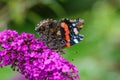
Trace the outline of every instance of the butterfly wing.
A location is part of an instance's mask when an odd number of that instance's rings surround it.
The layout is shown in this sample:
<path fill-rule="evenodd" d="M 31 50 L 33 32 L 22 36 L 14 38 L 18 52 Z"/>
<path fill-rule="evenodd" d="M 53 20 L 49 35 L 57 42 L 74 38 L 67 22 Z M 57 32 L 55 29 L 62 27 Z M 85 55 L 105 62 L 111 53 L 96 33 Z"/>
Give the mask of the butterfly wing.
<path fill-rule="evenodd" d="M 62 52 L 62 50 L 64 47 L 66 43 L 65 42 L 61 34 L 60 27 L 58 23 L 54 20 L 51 19 L 47 19 L 42 21 L 36 26 L 35 30 L 40 36 L 43 40 L 46 45 L 53 50 L 57 51 L 58 52 Z"/>
<path fill-rule="evenodd" d="M 65 35 L 66 42 L 69 42 L 71 47 L 73 45 L 77 43 L 79 43 L 82 39 L 83 41 L 84 36 L 80 34 L 79 35 L 79 31 L 83 28 L 84 20 L 79 18 L 78 19 L 72 20 L 67 19 L 63 19 L 62 18 L 61 23 L 66 23 L 68 27 L 68 29 L 64 29 L 65 34 L 68 33 L 70 34 Z M 66 37 L 67 39 L 69 35 L 69 40 L 66 39 Z M 64 25 L 61 25 L 62 28 Z M 68 47 L 69 47 L 69 46 L 68 45 Z"/>
<path fill-rule="evenodd" d="M 84 22 L 83 20 L 78 18 L 78 19 L 75 20 L 63 19 L 62 20 L 58 22 L 54 20 L 50 19 L 47 19 L 42 21 L 38 24 L 37 25 L 35 28 L 35 30 L 40 36 L 43 40 L 46 45 L 53 50 L 57 51 L 58 52 L 63 52 L 62 49 L 66 47 L 69 47 L 79 42 L 83 39 L 83 35 L 79 34 L 79 30 L 80 31 L 82 27 Z"/>

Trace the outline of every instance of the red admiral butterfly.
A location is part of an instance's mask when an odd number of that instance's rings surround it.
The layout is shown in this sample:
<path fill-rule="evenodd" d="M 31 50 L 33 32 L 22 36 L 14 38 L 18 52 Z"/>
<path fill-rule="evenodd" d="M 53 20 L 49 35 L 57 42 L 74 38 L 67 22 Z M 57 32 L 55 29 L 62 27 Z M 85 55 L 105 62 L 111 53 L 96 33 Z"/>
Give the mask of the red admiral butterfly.
<path fill-rule="evenodd" d="M 47 19 L 42 21 L 38 24 L 37 25 L 35 28 L 35 30 L 40 36 L 48 47 L 58 52 L 62 52 L 62 49 L 66 47 L 69 47 L 81 41 L 82 39 L 83 41 L 83 35 L 79 34 L 80 29 L 82 29 L 83 28 L 84 20 L 79 18 L 74 20 L 70 20 L 65 18 L 66 19 L 63 19 L 58 22 L 55 20 L 51 19 Z"/>

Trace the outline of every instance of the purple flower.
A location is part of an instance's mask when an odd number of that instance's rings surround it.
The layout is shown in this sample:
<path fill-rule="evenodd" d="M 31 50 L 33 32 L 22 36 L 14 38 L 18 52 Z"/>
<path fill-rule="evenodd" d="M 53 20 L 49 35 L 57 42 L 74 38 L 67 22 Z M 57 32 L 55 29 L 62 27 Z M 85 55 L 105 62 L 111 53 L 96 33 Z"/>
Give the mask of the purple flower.
<path fill-rule="evenodd" d="M 34 35 L 29 33 L 23 33 L 19 34 L 15 31 L 10 30 L 6 30 L 0 33 L 0 44 L 2 49 L 0 51 L 0 67 L 5 66 L 11 65 L 11 68 L 14 70 L 19 72 L 24 75 L 27 79 L 32 80 L 80 80 L 79 77 L 78 72 L 75 66 L 69 62 L 64 58 L 61 56 L 56 52 L 47 47 L 40 38 L 38 39 L 34 38 Z"/>

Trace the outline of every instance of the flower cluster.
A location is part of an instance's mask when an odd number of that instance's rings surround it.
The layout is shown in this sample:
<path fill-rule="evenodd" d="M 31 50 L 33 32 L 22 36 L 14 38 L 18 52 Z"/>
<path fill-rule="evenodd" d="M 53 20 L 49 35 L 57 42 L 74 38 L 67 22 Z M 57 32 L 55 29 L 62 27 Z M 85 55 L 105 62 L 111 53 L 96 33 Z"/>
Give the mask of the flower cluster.
<path fill-rule="evenodd" d="M 0 33 L 0 67 L 5 66 L 11 65 L 11 68 L 15 71 L 17 71 L 24 75 L 27 79 L 32 80 L 79 80 L 79 77 L 78 72 L 75 66 L 59 55 L 57 52 L 53 51 L 46 46 L 45 46 L 43 42 L 39 37 L 38 39 L 34 38 L 34 35 L 29 33 L 24 33 L 18 34 L 16 31 L 12 30 L 4 30 L 4 31 Z"/>

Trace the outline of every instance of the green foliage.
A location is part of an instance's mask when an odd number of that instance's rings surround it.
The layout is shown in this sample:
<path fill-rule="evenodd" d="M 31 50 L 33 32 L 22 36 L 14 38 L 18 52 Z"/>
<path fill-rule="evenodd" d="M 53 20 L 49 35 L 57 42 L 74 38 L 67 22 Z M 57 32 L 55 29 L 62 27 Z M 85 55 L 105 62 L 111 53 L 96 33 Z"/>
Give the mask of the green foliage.
<path fill-rule="evenodd" d="M 120 1 L 118 0 L 75 0 L 77 1 L 71 0 L 16 0 L 1 0 L 0 3 L 0 30 L 2 30 L 7 27 L 7 28 L 14 29 L 20 32 L 26 31 L 25 32 L 33 33 L 38 37 L 34 30 L 34 26 L 41 20 L 45 19 L 46 18 L 51 18 L 59 20 L 60 19 L 64 17 L 68 17 L 68 18 L 72 19 L 80 17 L 84 19 L 85 19 L 85 25 L 83 29 L 82 29 L 80 33 L 84 34 L 85 37 L 84 40 L 77 44 L 69 48 L 65 49 L 64 50 L 66 54 L 62 55 L 70 61 L 77 66 L 80 72 L 81 80 L 120 80 L 120 29 Z M 6 80 L 6 76 L 9 76 L 10 73 L 14 73 L 11 70 L 4 68 L 0 71 L 0 76 L 3 76 L 2 78 L 0 77 L 0 80 Z M 15 71 L 14 74 L 16 74 Z"/>

